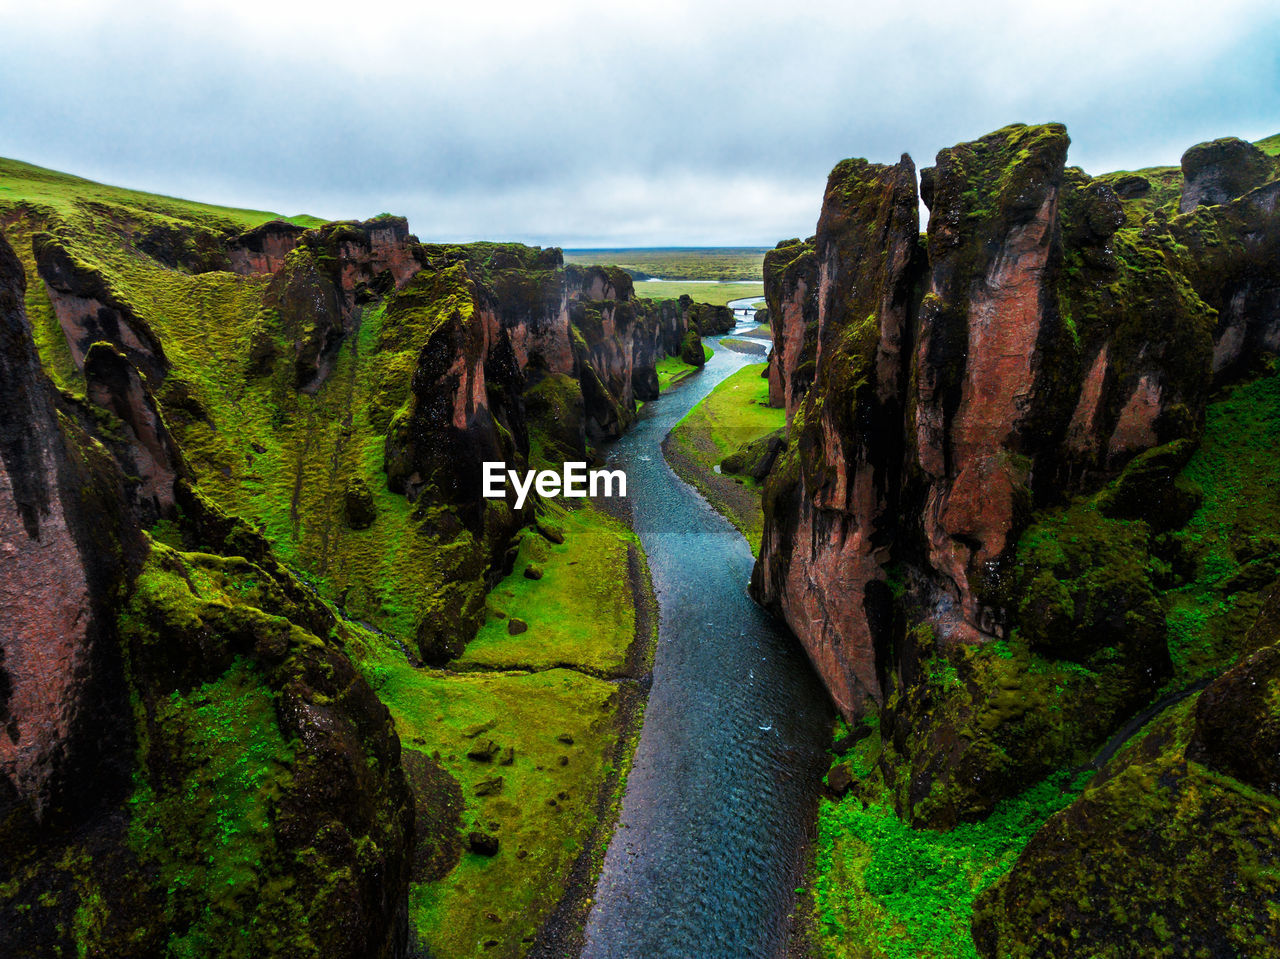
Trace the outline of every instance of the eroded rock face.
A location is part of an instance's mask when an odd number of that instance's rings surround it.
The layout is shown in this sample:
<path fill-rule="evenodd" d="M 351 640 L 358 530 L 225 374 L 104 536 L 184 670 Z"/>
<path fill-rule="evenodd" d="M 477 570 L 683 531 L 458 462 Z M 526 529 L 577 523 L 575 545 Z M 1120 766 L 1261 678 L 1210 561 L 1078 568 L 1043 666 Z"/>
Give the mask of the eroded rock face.
<path fill-rule="evenodd" d="M 1174 220 L 1170 227 L 1174 235 L 1191 251 L 1187 268 L 1202 299 L 1218 311 L 1212 369 L 1216 381 L 1220 383 L 1250 371 L 1267 355 L 1280 351 L 1280 231 L 1275 227 L 1280 218 L 1280 181 L 1273 181 L 1229 202 L 1197 208 L 1192 215 Z"/>
<path fill-rule="evenodd" d="M 84 367 L 88 400 L 118 417 L 124 436 L 107 438 L 117 459 L 125 468 L 135 512 L 141 524 L 147 527 L 159 518 L 171 518 L 176 501 L 175 484 L 178 478 L 189 474 L 180 449 L 172 437 L 154 398 L 137 370 L 124 355 L 106 343 L 95 343 L 86 355 Z"/>
<path fill-rule="evenodd" d="M 101 276 L 79 263 L 63 244 L 49 234 L 40 234 L 33 241 L 37 266 L 75 362 L 81 369 L 90 346 L 96 342 L 108 342 L 125 354 L 133 365 L 146 374 L 157 387 L 169 368 L 161 344 L 148 325 L 128 305 L 115 295 Z"/>
<path fill-rule="evenodd" d="M 845 160 L 831 174 L 813 247 L 817 266 L 817 379 L 794 417 L 788 464 L 776 470 L 765 494 L 773 523 L 767 526 L 752 584 L 754 595 L 781 612 L 801 639 L 840 708 L 851 713 L 868 697 L 879 697 L 875 644 L 886 640 L 888 590 L 883 581 L 900 485 L 904 362 L 911 335 L 908 325 L 917 252 L 918 220 L 914 165 L 906 157 L 894 167 Z M 780 302 L 774 334 L 793 347 L 778 366 L 787 367 L 794 361 L 795 327 L 804 320 L 792 301 Z M 818 398 L 828 392 L 849 396 L 847 404 L 822 404 Z M 802 296 L 806 279 L 800 273 L 792 290 Z M 873 257 L 879 268 L 867 272 L 862 265 Z"/>
<path fill-rule="evenodd" d="M 937 613 L 942 632 L 964 642 L 1000 631 L 999 614 L 986 608 L 977 594 L 982 578 L 1005 550 L 1019 512 L 1027 508 L 1025 492 L 1035 456 L 1046 440 L 1033 416 L 1048 392 L 1044 371 L 1062 334 L 1053 287 L 1060 256 L 1058 199 L 1068 140 L 1061 126 L 1007 131 L 939 153 L 935 169 L 928 246 L 930 279 L 921 314 L 916 363 L 915 457 L 924 478 L 922 522 L 929 567 L 939 575 Z"/>
<path fill-rule="evenodd" d="M 812 241 L 791 240 L 782 242 L 766 254 L 764 265 L 765 293 L 771 324 L 773 347 L 769 362 L 769 398 L 771 407 L 785 408 L 789 422 L 813 380 L 816 356 L 818 320 L 817 277 L 817 261 Z"/>
<path fill-rule="evenodd" d="M 0 905 L 0 950 L 8 954 L 57 954 L 88 934 L 102 955 L 141 956 L 159 953 L 174 927 L 211 948 L 227 928 L 252 928 L 254 955 L 297 954 L 280 927 L 307 926 L 308 941 L 327 955 L 394 959 L 408 950 L 406 891 L 411 859 L 412 801 L 399 765 L 399 745 L 389 713 L 346 656 L 331 612 L 276 562 L 262 537 L 206 503 L 193 487 L 143 375 L 110 343 L 94 343 L 85 354 L 86 403 L 56 394 L 41 369 L 23 309 L 23 273 L 11 248 L 0 238 L 0 696 L 0 880 L 9 891 Z M 257 856 L 238 903 L 210 885 L 223 858 L 237 854 L 209 838 L 227 827 Z M 175 516 L 198 552 L 184 553 L 146 541 L 139 526 L 161 515 Z M 86 861 L 93 863 L 94 929 L 77 933 L 69 922 Z M 210 739 L 207 713 L 220 700 L 231 703 Z M 47 902 L 41 882 L 66 890 L 68 899 Z M 101 424 L 106 446 L 87 435 L 80 422 Z M 216 778 L 218 768 L 238 768 L 234 784 Z M 184 880 L 152 889 L 158 881 L 178 869 Z M 238 820 L 245 808 L 262 810 L 261 819 Z"/>
<path fill-rule="evenodd" d="M 10 246 L 0 237 L 0 511 L 0 745 L 0 834 L 16 819 L 29 818 L 39 823 L 93 804 L 121 787 L 119 771 L 126 758 L 112 752 L 128 748 L 121 721 L 128 708 L 119 681 L 120 660 L 112 641 L 110 597 L 138 548 L 136 531 L 125 530 L 120 476 L 102 451 L 68 421 L 60 421 L 53 390 L 41 370 L 23 308 L 24 274 Z"/>
<path fill-rule="evenodd" d="M 805 645 L 841 709 L 851 717 L 879 696 L 885 672 L 897 668 L 890 650 L 895 615 L 929 623 L 941 643 L 981 643 L 1007 636 L 1016 619 L 1007 584 L 1015 546 L 1034 509 L 1103 486 L 1145 451 L 1198 437 L 1214 369 L 1220 382 L 1277 341 L 1275 186 L 1210 172 L 1228 162 L 1211 150 L 1188 168 L 1221 191 L 1192 212 L 1129 227 L 1126 203 L 1145 203 L 1152 186 L 1125 182 L 1123 199 L 1110 184 L 1065 166 L 1068 139 L 1063 126 L 1013 126 L 939 153 L 936 165 L 921 172 L 919 192 L 932 211 L 923 251 L 910 215 L 917 198 L 909 159 L 893 169 L 847 160 L 833 170 L 813 244 L 786 241 L 766 257 L 766 279 L 775 348 L 769 369 L 771 400 L 789 411 L 791 440 L 765 488 L 766 528 L 753 582 L 753 595 L 782 614 Z M 885 585 L 889 568 L 906 588 L 891 602 Z"/>
<path fill-rule="evenodd" d="M 274 220 L 237 236 L 228 242 L 228 258 L 233 271 L 244 275 L 276 273 L 284 264 L 287 254 L 293 250 L 306 228 L 280 220 Z"/>

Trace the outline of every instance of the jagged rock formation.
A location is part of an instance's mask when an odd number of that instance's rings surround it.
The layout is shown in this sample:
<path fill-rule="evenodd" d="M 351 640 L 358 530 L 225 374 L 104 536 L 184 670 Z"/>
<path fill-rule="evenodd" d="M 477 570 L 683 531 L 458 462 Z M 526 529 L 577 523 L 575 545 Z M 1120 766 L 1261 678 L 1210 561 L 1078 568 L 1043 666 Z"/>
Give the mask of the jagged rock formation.
<path fill-rule="evenodd" d="M 817 260 L 811 239 L 802 243 L 797 239 L 780 242 L 776 248 L 767 253 L 764 261 L 765 291 L 773 344 L 768 367 L 770 404 L 775 407 L 786 408 L 789 423 L 801 399 L 813 381 L 816 353 L 818 322 L 817 291 Z"/>
<path fill-rule="evenodd" d="M 1012 620 L 1002 589 L 1017 538 L 1036 507 L 1100 485 L 1144 449 L 1198 435 L 1212 370 L 1225 371 L 1254 345 L 1273 338 L 1275 231 L 1259 228 L 1271 211 L 1269 186 L 1226 205 L 1126 228 L 1125 203 L 1107 183 L 1064 166 L 1068 141 L 1063 127 L 1013 127 L 940 153 L 936 166 L 921 172 L 921 194 L 932 215 L 923 249 L 915 241 L 911 170 L 848 161 L 833 170 L 813 246 L 791 242 L 770 253 L 766 275 L 776 346 L 771 391 L 796 421 L 789 457 L 770 483 L 767 534 L 754 581 L 756 595 L 782 612 L 810 649 L 843 711 L 853 716 L 868 699 L 880 700 L 893 626 L 884 586 L 892 567 L 909 581 L 909 594 L 945 642 L 971 643 L 1007 636 Z M 1215 305 L 1222 312 L 1214 361 Z M 812 375 L 807 341 L 814 342 Z"/>
<path fill-rule="evenodd" d="M 1274 646 L 1276 551 L 1280 512 L 1264 489 L 1274 469 L 1278 172 L 1272 159 L 1248 144 L 1222 140 L 1188 150 L 1183 166 L 1093 177 L 1065 164 L 1068 141 L 1062 126 L 1014 126 L 941 152 L 919 181 L 930 216 L 927 235 L 917 238 L 913 168 L 845 160 L 831 174 L 815 238 L 783 243 L 769 255 L 766 284 L 773 320 L 772 400 L 787 407 L 791 435 L 765 486 L 766 527 L 752 592 L 789 621 L 845 715 L 870 739 L 870 772 L 848 783 L 866 802 L 887 804 L 911 827 L 943 830 L 989 816 L 998 803 L 1065 769 L 1102 768 L 1088 789 L 1035 833 L 1010 875 L 986 890 L 974 910 L 973 937 L 984 956 L 1068 956 L 1120 947 L 1134 954 L 1263 952 L 1279 933 L 1269 906 L 1276 894 Z"/>
<path fill-rule="evenodd" d="M 0 361 L 0 556 L 6 592 L 0 618 L 0 953 L 144 956 L 172 950 L 250 956 L 404 956 L 409 948 L 407 883 L 445 876 L 460 857 L 458 782 L 417 748 L 411 751 L 412 796 L 400 766 L 400 744 L 387 709 L 361 676 L 373 641 L 414 664 L 446 662 L 462 650 L 483 618 L 486 590 L 506 573 L 540 507 L 481 497 L 480 462 L 503 459 L 513 470 L 585 458 L 632 422 L 638 402 L 657 396 L 656 363 L 697 337 L 694 303 L 637 299 L 625 272 L 564 266 L 559 252 L 509 244 L 421 245 L 401 217 L 308 226 L 115 190 L 38 170 L 28 199 L 1 202 L 0 297 L 5 336 Z"/>
<path fill-rule="evenodd" d="M 87 404 L 58 395 L 41 370 L 23 305 L 24 270 L 7 243 L 0 238 L 0 379 L 6 394 L 0 429 L 0 551 L 5 595 L 0 600 L 0 714 L 6 735 L 0 738 L 0 880 L 13 888 L 0 904 L 0 945 L 8 956 L 51 954 L 73 943 L 93 954 L 152 955 L 172 933 L 199 947 L 233 933 L 253 955 L 399 956 L 408 947 L 405 905 L 412 817 L 390 716 L 345 657 L 332 615 L 273 560 L 264 541 L 207 505 L 187 482 L 185 465 L 142 374 L 113 346 L 95 342 L 85 354 Z M 196 552 L 182 553 L 149 541 L 141 527 L 178 514 Z M 249 831 L 235 851 L 222 851 L 213 841 L 222 829 Z M 77 932 L 69 917 L 93 901 L 100 919 Z M 223 695 L 231 697 L 233 712 L 207 725 Z M 234 862 L 247 854 L 261 867 L 245 873 Z M 43 887 L 68 890 L 50 900 Z"/>
<path fill-rule="evenodd" d="M 58 412 L 55 394 L 41 371 L 23 306 L 25 284 L 22 269 L 8 244 L 0 238 L 0 389 L 0 602 L 0 789 L 0 838 L 73 816 L 96 801 L 95 793 L 119 793 L 127 763 L 98 746 L 97 740 L 124 737 L 126 704 L 120 684 L 121 656 L 114 639 L 112 595 L 139 560 L 141 537 L 126 524 L 122 479 L 100 446 Z"/>

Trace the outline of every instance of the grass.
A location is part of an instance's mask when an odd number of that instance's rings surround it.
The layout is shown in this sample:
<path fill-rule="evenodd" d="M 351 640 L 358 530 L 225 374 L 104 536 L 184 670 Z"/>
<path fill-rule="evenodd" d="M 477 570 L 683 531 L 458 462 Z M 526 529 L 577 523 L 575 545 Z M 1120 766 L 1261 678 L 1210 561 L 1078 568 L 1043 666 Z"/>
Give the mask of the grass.
<path fill-rule="evenodd" d="M 625 585 L 629 582 L 629 558 L 639 551 L 638 539 L 625 526 L 588 505 L 566 512 L 562 522 L 566 541 L 558 546 L 533 533 L 525 534 L 514 569 L 488 596 L 489 619 L 456 663 L 457 668 L 516 669 L 547 669 L 564 663 L 609 678 L 621 674 L 636 627 L 635 609 Z M 507 632 L 512 617 L 526 621 L 529 630 L 514 636 Z M 541 569 L 542 579 L 527 579 L 523 571 L 532 564 Z"/>
<path fill-rule="evenodd" d="M 719 306 L 726 305 L 732 300 L 748 297 L 763 295 L 763 283 L 750 283 L 672 282 L 661 280 L 654 281 L 637 281 L 635 287 L 637 296 L 655 300 L 664 299 L 675 299 L 687 294 L 696 302 Z"/>
<path fill-rule="evenodd" d="M 527 954 L 529 943 L 562 895 L 573 863 L 586 846 L 597 817 L 596 801 L 600 785 L 611 771 L 606 759 L 617 739 L 617 693 L 613 684 L 567 668 L 531 673 L 512 672 L 459 674 L 411 668 L 400 654 L 373 639 L 364 660 L 365 672 L 391 711 L 405 747 L 432 755 L 460 782 L 465 802 L 462 833 L 477 829 L 499 837 L 500 851 L 491 859 L 465 851 L 459 864 L 441 880 L 410 886 L 411 925 L 433 955 L 515 957 Z M 467 734 L 482 724 L 489 727 L 482 735 L 515 752 L 511 766 L 471 761 L 465 757 L 474 740 Z M 494 795 L 476 796 L 478 783 L 502 776 L 502 789 Z"/>
<path fill-rule="evenodd" d="M 708 280 L 721 281 L 762 280 L 765 248 L 633 248 L 629 249 L 586 249 L 564 250 L 565 262 L 585 264 L 614 265 L 629 271 L 637 280 L 652 277 L 668 280 Z"/>
<path fill-rule="evenodd" d="M 647 579 L 638 542 L 626 527 L 588 504 L 540 520 L 564 532 L 565 542 L 555 546 L 528 530 L 513 572 L 489 594 L 490 618 L 453 671 L 415 669 L 383 638 L 359 629 L 363 647 L 353 650 L 367 678 L 390 709 L 405 747 L 432 756 L 460 782 L 465 803 L 461 833 L 477 830 L 499 836 L 500 852 L 492 859 L 467 852 L 444 879 L 410 887 L 410 918 L 419 940 L 437 956 L 525 956 L 535 934 L 564 894 L 573 862 L 586 850 L 601 813 L 597 801 L 602 786 L 615 771 L 608 759 L 626 730 L 619 728 L 619 687 L 594 675 L 622 676 L 632 642 L 652 639 L 637 635 L 637 616 L 629 566 L 634 561 Z M 504 766 L 466 759 L 478 726 L 488 726 L 482 736 L 514 750 L 514 763 Z M 503 777 L 502 791 L 488 797 L 474 794 L 480 781 Z M 529 623 L 529 631 L 510 637 L 505 628 L 513 615 Z M 528 580 L 522 574 L 529 561 L 542 567 L 542 579 Z"/>
<path fill-rule="evenodd" d="M 682 381 L 689 376 L 697 372 L 699 368 L 688 364 L 678 357 L 667 357 L 655 364 L 660 386 L 660 391 L 663 392 Z"/>
<path fill-rule="evenodd" d="M 283 217 L 275 213 L 200 203 L 98 183 L 68 174 L 50 170 L 15 160 L 0 158 L 0 206 L 16 202 L 50 208 L 67 216 L 89 203 L 126 206 L 178 221 L 203 220 L 206 225 L 230 225 L 241 229 L 254 227 L 281 218 L 302 226 L 317 226 L 326 221 L 307 215 Z"/>
<path fill-rule="evenodd" d="M 700 490 L 712 505 L 734 524 L 758 553 L 763 526 L 759 483 L 749 478 L 735 479 L 717 474 L 713 468 L 741 446 L 785 426 L 785 410 L 768 407 L 768 381 L 761 376 L 765 363 L 747 365 L 729 376 L 689 412 L 673 429 L 664 448 L 677 475 Z"/>
<path fill-rule="evenodd" d="M 945 833 L 912 828 L 897 818 L 890 803 L 866 803 L 851 795 L 838 802 L 823 800 L 819 811 L 814 892 L 815 918 L 821 953 L 827 959 L 978 959 L 969 929 L 976 896 L 1008 872 L 1031 836 L 1052 814 L 1070 803 L 1084 786 L 1088 773 L 1074 780 L 1060 772 L 1001 804 L 983 821 L 957 827 Z"/>
<path fill-rule="evenodd" d="M 1255 142 L 1255 145 L 1271 156 L 1280 156 L 1280 132 L 1264 139 Z"/>

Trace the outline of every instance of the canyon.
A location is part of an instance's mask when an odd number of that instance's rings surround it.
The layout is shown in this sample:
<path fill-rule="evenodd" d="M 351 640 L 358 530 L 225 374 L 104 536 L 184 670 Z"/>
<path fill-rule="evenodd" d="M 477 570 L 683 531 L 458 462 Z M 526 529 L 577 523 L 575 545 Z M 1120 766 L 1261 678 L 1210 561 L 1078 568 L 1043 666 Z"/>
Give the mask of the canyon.
<path fill-rule="evenodd" d="M 813 237 L 782 241 L 764 257 L 768 365 L 752 366 L 730 307 L 642 297 L 626 271 L 515 243 L 422 243 L 400 216 L 339 223 L 187 203 L 0 160 L 0 950 L 10 955 L 442 956 L 647 955 L 1002 956 L 1263 954 L 1280 941 L 1277 728 L 1280 514 L 1274 481 L 1280 432 L 1280 150 L 1231 138 L 1190 147 L 1178 166 L 1092 176 L 1070 164 L 1064 126 L 1016 124 L 939 152 L 933 166 L 844 159 L 830 173 Z M 627 501 L 569 485 L 589 474 L 629 479 Z"/>

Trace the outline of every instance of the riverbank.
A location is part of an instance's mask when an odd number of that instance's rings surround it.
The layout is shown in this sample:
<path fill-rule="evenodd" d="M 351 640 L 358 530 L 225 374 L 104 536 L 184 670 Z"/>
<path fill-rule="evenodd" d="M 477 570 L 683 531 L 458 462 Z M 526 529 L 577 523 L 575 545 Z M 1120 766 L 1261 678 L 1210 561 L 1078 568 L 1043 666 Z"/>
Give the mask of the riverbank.
<path fill-rule="evenodd" d="M 570 510 L 551 503 L 538 523 L 549 535 L 526 531 L 512 573 L 489 593 L 487 622 L 462 658 L 445 670 L 414 667 L 380 635 L 362 632 L 353 656 L 395 719 L 419 811 L 414 880 L 410 889 L 410 921 L 420 949 L 430 956 L 490 956 L 563 955 L 581 940 L 581 929 L 639 728 L 656 634 L 655 604 L 642 546 L 625 524 L 597 503 Z M 496 839 L 496 852 L 476 848 L 475 834 Z M 530 580 L 524 572 L 532 566 L 539 576 Z"/>
<path fill-rule="evenodd" d="M 683 417 L 662 443 L 663 453 L 678 476 L 699 491 L 713 507 L 728 519 L 748 541 L 754 554 L 758 554 L 763 527 L 761 500 L 762 481 L 750 475 L 735 475 L 721 471 L 721 461 L 740 449 L 785 426 L 785 411 L 768 407 L 768 381 L 762 375 L 766 364 L 752 362 L 727 378 Z"/>

